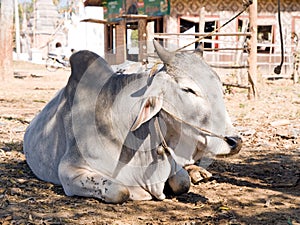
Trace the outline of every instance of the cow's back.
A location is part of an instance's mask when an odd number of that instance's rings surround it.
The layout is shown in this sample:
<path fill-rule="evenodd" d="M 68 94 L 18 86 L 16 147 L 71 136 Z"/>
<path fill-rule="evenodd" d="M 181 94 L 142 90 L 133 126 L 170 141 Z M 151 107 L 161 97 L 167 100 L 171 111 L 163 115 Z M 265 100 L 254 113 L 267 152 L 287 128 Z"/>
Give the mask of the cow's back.
<path fill-rule="evenodd" d="M 64 123 L 62 117 L 64 115 L 65 107 L 64 89 L 62 89 L 46 106 L 34 119 L 30 124 L 27 129 L 25 133 L 24 138 L 23 148 L 26 158 L 28 164 L 37 177 L 43 180 L 51 182 L 56 184 L 60 184 L 58 176 L 58 166 L 59 162 L 65 151 L 65 147 L 66 143 L 65 138 Z"/>

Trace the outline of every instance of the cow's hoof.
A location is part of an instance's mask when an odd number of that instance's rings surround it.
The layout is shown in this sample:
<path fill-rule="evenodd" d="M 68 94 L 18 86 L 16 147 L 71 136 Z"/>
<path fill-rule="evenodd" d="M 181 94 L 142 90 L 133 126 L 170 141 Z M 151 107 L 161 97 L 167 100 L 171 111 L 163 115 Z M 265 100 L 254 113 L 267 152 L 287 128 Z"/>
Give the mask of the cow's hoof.
<path fill-rule="evenodd" d="M 191 178 L 192 183 L 195 184 L 200 183 L 198 182 L 203 181 L 205 182 L 209 180 L 212 176 L 212 174 L 203 168 L 196 165 L 188 165 L 184 168 L 188 171 L 189 175 Z"/>
<path fill-rule="evenodd" d="M 105 202 L 109 203 L 120 204 L 127 201 L 129 199 L 130 195 L 130 193 L 127 187 L 123 185 L 119 184 L 112 183 L 108 190 L 107 188 L 106 194 L 104 200 Z"/>
<path fill-rule="evenodd" d="M 175 195 L 179 195 L 188 192 L 190 187 L 190 179 L 189 175 L 186 170 L 182 169 L 179 171 L 174 175 L 168 179 L 168 183 L 172 191 Z"/>
<path fill-rule="evenodd" d="M 165 194 L 161 194 L 160 196 L 156 197 L 158 200 L 164 200 L 166 198 Z"/>

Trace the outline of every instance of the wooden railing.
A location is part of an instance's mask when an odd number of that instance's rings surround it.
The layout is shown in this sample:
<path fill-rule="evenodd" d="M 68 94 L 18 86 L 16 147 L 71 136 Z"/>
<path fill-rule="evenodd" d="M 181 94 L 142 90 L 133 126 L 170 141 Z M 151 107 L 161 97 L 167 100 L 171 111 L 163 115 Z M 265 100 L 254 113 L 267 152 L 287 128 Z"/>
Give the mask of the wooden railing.
<path fill-rule="evenodd" d="M 192 42 L 199 38 L 204 38 L 199 41 L 202 43 L 208 43 L 212 46 L 209 48 L 204 48 L 204 59 L 213 67 L 220 69 L 248 69 L 248 50 L 246 38 L 252 35 L 248 32 L 244 33 L 239 32 L 235 33 L 215 33 L 210 35 L 212 39 L 207 39 L 207 33 L 192 33 L 188 34 L 180 33 L 154 33 L 154 38 L 161 40 L 165 47 L 171 47 L 171 50 L 175 50 L 182 47 L 183 43 Z M 257 57 L 257 62 L 258 72 L 264 77 L 276 76 L 274 73 L 274 68 L 280 63 L 280 45 L 272 44 L 267 44 L 257 43 L 258 48 L 266 48 L 269 50 L 262 53 L 258 50 Z M 295 46 L 291 45 L 285 47 L 285 57 L 281 77 L 290 77 L 293 69 L 293 53 Z M 190 50 L 196 46 L 194 45 L 190 47 L 186 50 Z M 233 73 L 229 71 L 223 72 L 224 73 Z"/>

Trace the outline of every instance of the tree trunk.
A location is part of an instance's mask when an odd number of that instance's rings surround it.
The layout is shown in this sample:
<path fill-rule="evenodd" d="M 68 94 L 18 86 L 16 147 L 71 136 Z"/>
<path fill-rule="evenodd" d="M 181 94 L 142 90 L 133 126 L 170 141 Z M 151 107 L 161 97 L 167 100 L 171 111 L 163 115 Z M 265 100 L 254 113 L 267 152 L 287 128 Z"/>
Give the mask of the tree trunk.
<path fill-rule="evenodd" d="M 13 1 L 9 0 L 1 0 L 0 19 L 0 25 L 1 23 L 0 30 L 0 79 L 3 80 L 9 79 L 13 77 L 13 57 L 12 53 L 13 49 L 13 9 L 14 9 L 13 5 Z"/>

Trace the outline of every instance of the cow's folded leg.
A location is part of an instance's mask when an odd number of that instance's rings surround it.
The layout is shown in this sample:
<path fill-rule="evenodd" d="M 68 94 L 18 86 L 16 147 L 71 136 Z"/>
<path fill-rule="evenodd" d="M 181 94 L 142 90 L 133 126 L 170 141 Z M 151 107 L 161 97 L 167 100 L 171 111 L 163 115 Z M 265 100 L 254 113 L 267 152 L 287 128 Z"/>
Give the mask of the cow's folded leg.
<path fill-rule="evenodd" d="M 186 170 L 182 169 L 176 172 L 176 173 L 168 179 L 168 183 L 172 191 L 175 195 L 179 195 L 188 192 L 190 187 L 190 179 L 189 175 Z"/>
<path fill-rule="evenodd" d="M 127 201 L 129 198 L 129 191 L 126 186 L 110 178 L 105 177 L 100 173 L 91 169 L 85 165 L 77 165 L 75 166 L 69 163 L 64 162 L 60 164 L 59 169 L 59 177 L 62 185 L 67 196 L 71 196 L 75 195 L 79 196 L 90 197 L 94 197 L 102 200 L 108 203 L 121 203 Z"/>

